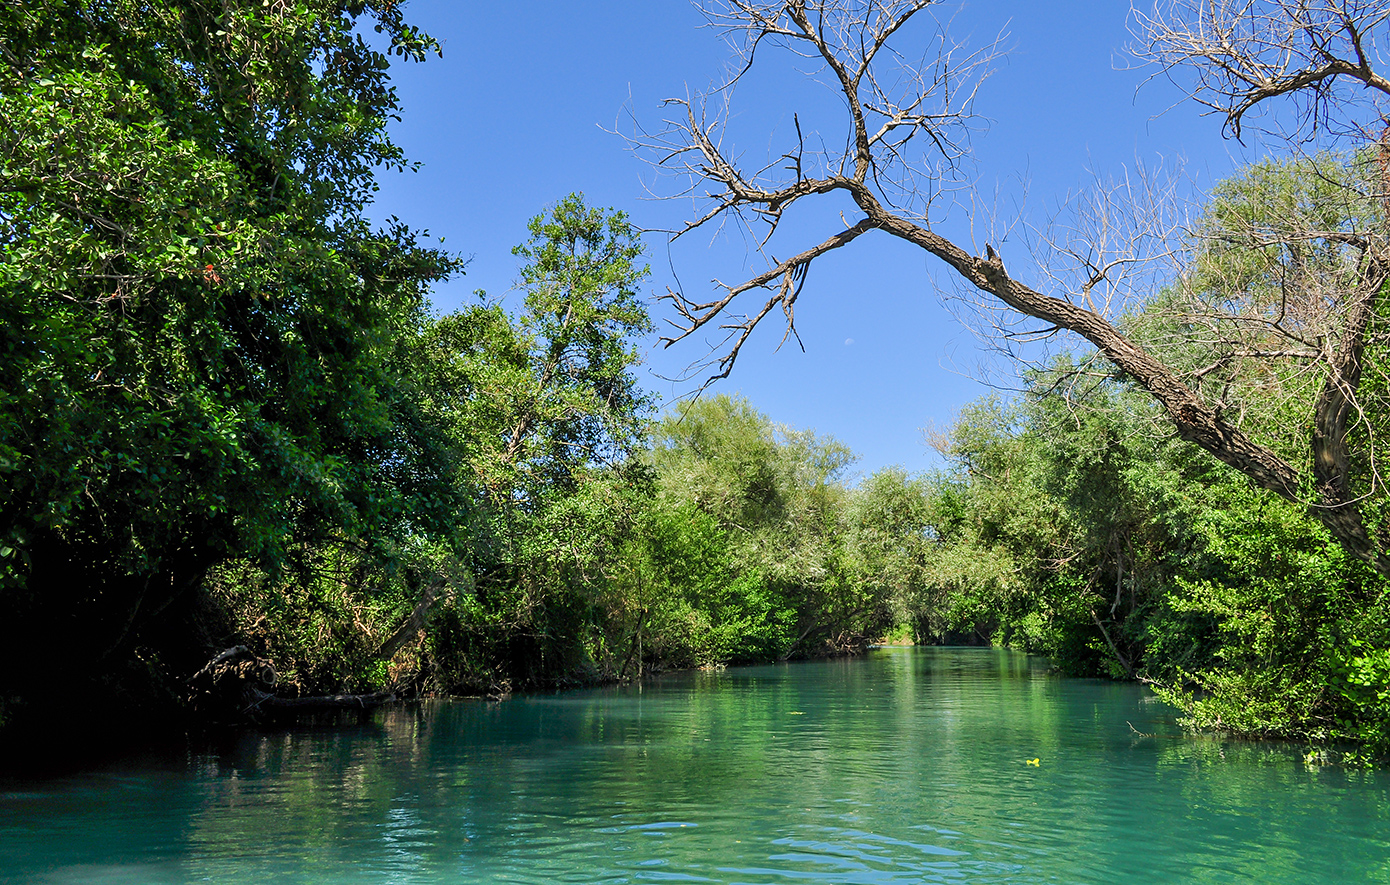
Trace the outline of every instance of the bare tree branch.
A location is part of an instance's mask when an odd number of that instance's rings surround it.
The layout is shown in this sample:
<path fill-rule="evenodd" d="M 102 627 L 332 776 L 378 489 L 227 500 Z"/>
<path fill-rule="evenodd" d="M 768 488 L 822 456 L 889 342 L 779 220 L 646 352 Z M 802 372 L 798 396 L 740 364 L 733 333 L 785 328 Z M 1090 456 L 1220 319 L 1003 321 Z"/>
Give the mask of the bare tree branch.
<path fill-rule="evenodd" d="M 1366 132 L 1355 111 L 1370 111 L 1369 119 L 1377 120 L 1390 92 L 1390 83 L 1374 69 L 1381 56 L 1373 36 L 1390 14 L 1390 4 L 1380 0 L 1179 0 L 1158 4 L 1150 14 L 1135 13 L 1140 57 L 1154 61 L 1166 72 L 1195 76 L 1191 97 L 1224 117 L 1231 133 L 1240 139 L 1246 115 L 1275 98 L 1292 98 L 1300 121 L 1310 127 L 1351 126 L 1352 132 Z"/>

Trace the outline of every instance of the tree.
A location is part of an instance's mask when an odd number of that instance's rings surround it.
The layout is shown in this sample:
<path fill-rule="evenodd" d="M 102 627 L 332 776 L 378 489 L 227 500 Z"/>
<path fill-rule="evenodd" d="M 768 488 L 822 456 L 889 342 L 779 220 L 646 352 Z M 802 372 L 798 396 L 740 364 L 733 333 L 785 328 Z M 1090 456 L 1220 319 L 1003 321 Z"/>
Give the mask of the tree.
<path fill-rule="evenodd" d="M 785 631 L 776 654 L 782 657 L 807 653 L 886 626 L 885 587 L 856 571 L 848 549 L 849 492 L 839 481 L 856 456 L 834 438 L 777 426 L 743 398 L 721 395 L 683 403 L 656 426 L 652 456 L 661 495 L 677 507 L 689 504 L 714 519 L 727 536 L 728 555 L 735 572 L 744 582 L 744 600 L 726 598 L 721 607 L 760 624 L 755 629 L 767 637 Z"/>
<path fill-rule="evenodd" d="M 502 459 L 509 463 L 545 461 L 552 477 L 574 465 L 606 463 L 630 453 L 649 403 L 629 371 L 640 360 L 635 340 L 653 329 L 637 288 L 650 271 L 641 261 L 643 250 L 640 238 L 624 213 L 587 208 L 580 194 L 571 194 L 546 213 L 529 222 L 530 240 L 513 251 L 528 262 L 521 270 L 521 285 L 527 292 L 520 332 L 528 351 L 529 382 L 513 394 L 515 418 Z"/>
<path fill-rule="evenodd" d="M 900 467 L 887 467 L 861 481 L 850 497 L 846 515 L 849 555 L 853 563 L 852 571 L 863 584 L 865 594 L 877 600 L 896 626 L 924 627 L 934 603 L 927 575 L 935 544 L 931 531 L 929 485 L 923 478 L 911 476 Z"/>
<path fill-rule="evenodd" d="M 106 674 L 186 671 L 204 651 L 197 609 L 202 578 L 213 563 L 244 556 L 275 570 L 292 564 L 296 552 L 318 543 L 362 544 L 385 557 L 393 539 L 420 532 L 450 537 L 465 505 L 449 484 L 447 444 L 419 415 L 419 399 L 401 359 L 401 343 L 423 324 L 425 287 L 459 266 L 397 221 L 376 230 L 363 215 L 377 168 L 405 166 L 385 127 L 399 106 L 386 78 L 388 59 L 357 32 L 373 24 L 395 54 L 418 61 L 439 46 L 403 21 L 397 2 L 314 0 L 304 3 L 41 0 L 0 7 L 0 494 L 0 621 L 6 625 L 0 695 L 28 699 L 99 664 Z"/>
<path fill-rule="evenodd" d="M 991 398 L 967 408 L 950 432 L 938 439 L 949 468 L 928 490 L 925 512 L 935 540 L 922 579 L 928 592 L 922 610 L 929 630 L 984 633 L 993 642 L 1047 655 L 1056 666 L 1079 674 L 1142 678 L 1181 711 L 1184 725 L 1246 736 L 1307 740 L 1319 745 L 1353 739 L 1382 754 L 1387 747 L 1387 597 L 1382 579 L 1358 562 L 1300 507 L 1261 491 L 1187 442 L 1143 431 L 1158 406 L 1133 384 L 1101 379 L 1068 401 L 1050 392 L 1056 377 L 1036 373 L 1024 393 L 1006 406 Z M 1061 364 L 1057 375 L 1070 376 L 1072 367 Z"/>
<path fill-rule="evenodd" d="M 738 53 L 732 79 L 706 95 L 667 103 L 680 111 L 660 131 L 638 133 L 635 142 L 706 198 L 709 207 L 676 235 L 749 215 L 765 227 L 754 240 L 767 244 L 792 206 L 840 195 L 854 206 L 829 236 L 794 253 L 709 300 L 669 293 L 683 323 L 667 346 L 720 322 L 732 334 L 714 377 L 725 377 L 756 325 L 780 307 L 791 331 L 796 300 L 814 261 L 874 230 L 900 238 L 942 261 L 967 286 L 1009 309 L 1044 323 L 1035 335 L 1067 330 L 1092 344 L 1117 370 L 1156 398 L 1178 434 L 1273 493 L 1306 506 L 1355 557 L 1390 576 L 1390 556 L 1365 526 L 1359 493 L 1349 478 L 1349 432 L 1370 408 L 1358 399 L 1368 338 L 1390 268 L 1385 232 L 1378 212 L 1369 225 L 1328 230 L 1303 226 L 1250 230 L 1260 244 L 1293 257 L 1307 250 L 1338 255 L 1335 279 L 1317 276 L 1317 290 L 1297 299 L 1331 298 L 1322 337 L 1293 348 L 1263 347 L 1241 359 L 1300 360 L 1318 392 L 1308 407 L 1306 450 L 1292 461 L 1250 434 L 1193 372 L 1171 364 L 1124 329 L 1122 310 L 1134 303 L 1124 287 L 1152 281 L 1137 269 L 1176 249 L 1164 229 L 1147 222 L 1133 205 L 1119 237 L 1112 216 L 1091 219 L 1102 235 L 1053 240 L 1055 254 L 1071 263 L 1071 273 L 1045 277 L 1058 285 L 1042 292 L 1010 273 L 990 243 L 979 256 L 938 233 L 927 217 L 935 202 L 954 185 L 979 81 L 996 49 L 967 54 L 938 27 L 922 63 L 902 65 L 923 53 L 899 46 L 919 31 L 932 0 L 727 0 L 705 4 L 707 18 L 728 36 Z M 1280 2 L 1179 4 L 1138 21 L 1153 58 L 1169 73 L 1192 67 L 1199 76 L 1193 93 L 1225 113 L 1234 133 L 1255 109 L 1282 95 L 1305 100 L 1310 122 L 1356 118 L 1356 106 L 1344 101 L 1348 81 L 1377 96 L 1387 92 L 1365 40 L 1384 21 L 1378 3 Z M 844 102 L 843 135 L 820 137 L 821 144 L 845 144 L 844 150 L 810 150 L 798 121 L 796 141 L 762 168 L 747 172 L 720 136 L 721 115 L 708 112 L 711 100 L 730 100 L 737 81 L 778 48 L 815 63 Z M 1218 293 L 1206 303 L 1249 323 L 1279 326 L 1269 301 L 1225 303 Z M 729 309 L 755 289 L 768 293 L 745 320 L 727 319 Z M 1375 194 L 1385 193 L 1377 166 L 1366 167 L 1355 177 Z M 1372 100 L 1369 113 L 1341 128 L 1366 133 L 1380 106 Z M 1375 164 L 1384 156 L 1377 134 L 1369 147 Z M 1101 213 L 1115 209 L 1112 199 L 1096 200 Z"/>
<path fill-rule="evenodd" d="M 535 684 L 568 677 L 586 664 L 583 647 L 592 598 L 633 519 L 634 454 L 642 442 L 650 403 L 631 372 L 640 359 L 635 341 L 652 329 L 639 289 L 648 272 L 639 235 L 622 212 L 587 207 L 581 194 L 571 194 L 528 222 L 529 239 L 512 251 L 522 262 L 519 284 L 526 297 L 515 317 L 499 303 L 484 301 L 434 322 L 425 335 L 421 364 L 431 367 L 431 408 L 467 467 L 481 518 L 470 556 L 476 576 L 474 591 L 453 613 L 451 633 L 436 644 L 461 663 L 469 643 L 489 649 L 481 656 L 498 670 L 476 680 Z M 440 677 L 452 688 L 468 681 L 456 675 Z"/>

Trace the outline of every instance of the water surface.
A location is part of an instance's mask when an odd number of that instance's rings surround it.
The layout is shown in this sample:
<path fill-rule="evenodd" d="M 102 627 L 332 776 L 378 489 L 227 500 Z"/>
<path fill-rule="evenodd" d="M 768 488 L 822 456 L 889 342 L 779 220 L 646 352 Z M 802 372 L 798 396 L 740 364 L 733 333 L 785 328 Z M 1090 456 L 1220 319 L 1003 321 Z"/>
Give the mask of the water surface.
<path fill-rule="evenodd" d="M 91 883 L 856 883 L 1227 882 L 1296 883 L 1390 882 L 1390 778 L 1384 773 L 1304 766 L 1298 748 L 1183 738 L 1169 711 L 1139 687 L 1051 676 L 1042 661 L 1009 652 L 978 649 L 882 649 L 860 659 L 671 675 L 639 687 L 484 701 L 443 702 L 379 713 L 360 728 L 240 734 L 223 746 L 139 759 L 58 780 L 0 784 L 0 882 Z"/>

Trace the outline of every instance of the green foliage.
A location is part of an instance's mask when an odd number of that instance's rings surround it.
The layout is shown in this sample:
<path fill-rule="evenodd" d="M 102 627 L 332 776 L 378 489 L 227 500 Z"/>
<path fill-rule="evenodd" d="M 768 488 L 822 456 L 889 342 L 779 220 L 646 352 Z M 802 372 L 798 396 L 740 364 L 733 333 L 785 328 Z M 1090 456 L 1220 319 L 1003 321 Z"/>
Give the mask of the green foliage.
<path fill-rule="evenodd" d="M 1045 655 L 1069 671 L 1151 681 L 1193 729 L 1306 740 L 1322 747 L 1342 740 L 1363 743 L 1371 755 L 1390 753 L 1390 620 L 1385 579 L 1348 553 L 1305 508 L 1274 497 L 1172 436 L 1151 402 L 1124 377 L 1097 378 L 1065 355 L 1046 372 L 1029 377 L 1023 397 L 1007 405 L 990 399 L 968 408 L 941 445 L 950 467 L 929 483 L 927 511 L 936 543 L 917 617 L 939 636 L 973 633 Z M 1351 266 L 1335 232 L 1373 227 L 1379 210 L 1357 185 L 1368 173 L 1361 160 L 1322 156 L 1298 162 L 1260 164 L 1217 188 L 1201 227 L 1190 273 L 1126 320 L 1130 334 L 1201 384 L 1220 385 L 1223 408 L 1240 415 L 1243 429 L 1297 464 L 1310 459 L 1308 417 L 1326 368 L 1285 358 L 1279 337 L 1330 335 L 1339 291 Z M 1363 413 L 1352 421 L 1350 470 L 1370 526 L 1384 533 L 1384 506 L 1373 443 L 1384 421 L 1385 351 L 1379 315 L 1364 355 Z"/>
<path fill-rule="evenodd" d="M 934 544 L 927 531 L 931 521 L 928 487 L 922 479 L 913 477 L 900 467 L 888 467 L 862 480 L 849 501 L 846 516 L 848 524 L 848 554 L 851 558 L 853 572 L 862 576 L 866 591 L 883 603 L 899 627 L 893 637 L 900 642 L 904 637 L 902 631 L 915 612 L 926 610 L 935 602 L 928 579 Z"/>
<path fill-rule="evenodd" d="M 577 465 L 621 458 L 632 448 L 648 403 L 629 370 L 640 360 L 635 339 L 653 330 L 636 288 L 650 271 L 641 261 L 642 249 L 638 234 L 623 213 L 586 208 L 580 195 L 572 194 L 529 223 L 530 239 L 513 252 L 528 263 L 521 269 L 521 284 L 527 293 L 518 333 L 529 355 L 529 377 L 511 393 L 516 421 L 508 443 L 510 459 L 560 480 Z"/>
<path fill-rule="evenodd" d="M 682 404 L 656 427 L 652 459 L 662 500 L 693 507 L 710 517 L 726 536 L 729 571 L 738 578 L 722 597 L 706 604 L 705 611 L 715 628 L 746 632 L 750 643 L 731 658 L 782 657 L 852 647 L 892 625 L 891 594 L 898 590 L 894 578 L 869 576 L 865 569 L 887 568 L 886 560 L 857 545 L 851 527 L 857 497 L 838 481 L 855 456 L 838 440 L 776 426 L 744 399 L 721 395 Z M 868 507 L 887 508 L 884 502 L 875 502 Z"/>
<path fill-rule="evenodd" d="M 1311 342 L 1338 339 L 1349 293 L 1357 290 L 1359 258 L 1354 244 L 1382 226 L 1378 157 L 1325 154 L 1259 162 L 1215 186 L 1190 239 L 1189 263 L 1184 274 L 1126 319 L 1125 328 L 1132 337 L 1229 414 L 1242 416 L 1242 428 L 1294 465 L 1307 461 L 1313 401 L 1329 373 L 1325 358 Z M 1363 455 L 1370 455 L 1374 423 L 1386 404 L 1378 371 L 1368 365 L 1367 384 L 1354 395 L 1361 408 L 1349 425 Z M 1370 328 L 1366 341 L 1372 353 L 1385 349 L 1384 322 Z"/>
<path fill-rule="evenodd" d="M 526 298 L 515 315 L 488 299 L 427 324 L 398 344 L 419 420 L 445 440 L 444 477 L 471 503 L 448 548 L 424 533 L 400 539 L 387 566 L 351 546 L 309 546 L 298 582 L 248 568 L 219 570 L 216 586 L 242 637 L 278 663 L 298 691 L 374 686 L 384 679 L 431 692 L 486 692 L 636 678 L 654 669 L 728 664 L 850 650 L 893 624 L 925 552 L 916 482 L 897 470 L 853 491 L 839 482 L 854 455 L 834 440 L 773 425 L 745 401 L 721 397 L 685 405 L 650 432 L 632 370 L 637 360 L 636 339 L 652 329 L 636 292 L 646 273 L 636 233 L 620 213 L 590 209 L 574 194 L 531 221 L 529 241 L 517 249 Z M 399 648 L 390 639 L 414 617 L 422 630 Z"/>
<path fill-rule="evenodd" d="M 25 641 L 6 646 L 7 681 L 41 648 L 65 647 L 56 679 L 143 643 L 203 653 L 180 616 L 206 570 L 217 561 L 246 556 L 271 573 L 292 565 L 307 547 L 363 538 L 380 558 L 412 532 L 451 536 L 467 503 L 448 478 L 445 442 L 421 415 L 399 344 L 424 322 L 424 288 L 457 266 L 398 222 L 374 230 L 361 211 L 374 190 L 374 169 L 405 164 L 385 129 L 398 104 L 386 78 L 387 58 L 363 42 L 356 29 L 372 22 L 399 55 L 420 59 L 436 44 L 403 22 L 397 4 L 314 2 L 294 4 L 44 0 L 0 8 L 0 181 L 0 586 L 6 623 L 26 623 Z"/>
<path fill-rule="evenodd" d="M 1384 580 L 1345 553 L 1320 526 L 1291 505 L 1233 484 L 1221 489 L 1220 504 L 1203 513 L 1198 524 L 1205 541 L 1197 578 L 1177 575 L 1166 601 L 1171 610 L 1212 625 L 1202 639 L 1207 651 L 1194 662 L 1174 667 L 1179 677 L 1169 679 L 1166 696 L 1184 710 L 1189 725 L 1239 733 L 1307 738 L 1321 743 L 1352 738 L 1385 750 L 1386 672 L 1378 666 L 1389 638 Z"/>
<path fill-rule="evenodd" d="M 629 651 L 643 642 L 636 661 L 661 666 L 711 666 L 780 658 L 791 648 L 793 620 L 782 599 L 755 570 L 738 570 L 731 560 L 728 534 L 712 516 L 692 504 L 665 497 L 653 499 L 617 560 L 625 566 L 612 588 L 618 596 L 641 607 L 629 621 Z M 621 679 L 632 672 L 626 657 L 616 675 Z"/>
<path fill-rule="evenodd" d="M 630 459 L 643 434 L 649 405 L 631 372 L 638 360 L 636 341 L 652 329 L 637 289 L 647 274 L 638 233 L 622 213 L 590 208 L 574 193 L 530 221 L 528 242 L 516 248 L 525 300 L 517 317 L 488 300 L 434 322 L 421 337 L 418 362 L 425 367 L 428 411 L 444 429 L 461 461 L 481 516 L 472 535 L 471 558 L 476 584 L 448 605 L 431 639 L 432 685 L 449 690 L 545 684 L 602 676 L 588 643 L 594 630 L 602 634 L 609 616 L 599 610 L 615 552 L 631 529 L 645 479 Z"/>

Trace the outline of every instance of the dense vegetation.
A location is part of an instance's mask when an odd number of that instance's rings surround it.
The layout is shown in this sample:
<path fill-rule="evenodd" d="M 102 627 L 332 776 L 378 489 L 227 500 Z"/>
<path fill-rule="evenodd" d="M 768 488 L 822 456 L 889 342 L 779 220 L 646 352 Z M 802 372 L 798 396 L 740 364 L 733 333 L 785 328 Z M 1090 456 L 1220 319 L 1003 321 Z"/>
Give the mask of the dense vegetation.
<path fill-rule="evenodd" d="M 422 531 L 449 538 L 466 504 L 449 479 L 446 441 L 421 409 L 401 343 L 423 323 L 425 287 L 455 264 L 400 224 L 374 230 L 361 212 L 374 190 L 374 168 L 405 163 L 383 128 L 396 107 L 383 58 L 355 33 L 359 18 L 370 18 L 400 55 L 421 59 L 435 45 L 403 22 L 394 3 L 224 4 L 43 0 L 0 8 L 0 129 L 4 134 L 0 219 L 0 478 L 0 617 L 8 631 L 0 656 L 0 711 L 96 680 L 102 698 L 195 665 L 209 620 L 199 588 L 210 566 L 240 556 L 275 570 L 291 569 L 307 550 L 348 537 L 382 555 Z"/>
<path fill-rule="evenodd" d="M 1048 654 L 1070 670 L 1151 681 L 1198 728 L 1326 741 L 1350 738 L 1386 750 L 1390 696 L 1390 614 L 1385 577 L 1335 539 L 1306 506 L 1261 490 L 1176 437 L 1157 405 L 1122 374 L 1098 372 L 1088 354 L 1078 354 L 1032 376 L 1017 402 L 987 401 L 967 411 L 940 446 L 953 468 L 938 480 L 935 532 L 943 547 L 938 582 L 952 589 L 937 616 L 958 629 L 971 627 L 1015 646 Z M 1183 283 L 1212 300 L 1284 303 L 1291 328 L 1316 311 L 1296 300 L 1323 297 L 1291 286 L 1289 279 L 1311 270 L 1326 280 L 1347 265 L 1338 249 L 1301 252 L 1287 243 L 1261 248 L 1249 244 L 1242 232 L 1300 225 L 1323 231 L 1351 227 L 1348 211 L 1376 212 L 1368 200 L 1348 206 L 1346 181 L 1361 173 L 1362 159 L 1323 157 L 1260 164 L 1216 188 L 1200 228 L 1204 235 Z M 1248 432 L 1270 442 L 1291 464 L 1308 461 L 1306 415 L 1321 383 L 1317 371 L 1267 360 L 1257 339 L 1230 357 L 1213 359 L 1231 338 L 1203 335 L 1191 309 L 1172 310 L 1175 292 L 1165 290 L 1128 319 L 1129 332 L 1172 363 L 1222 368 L 1223 398 Z M 1362 404 L 1347 470 L 1374 535 L 1385 536 L 1384 501 L 1372 443 L 1383 422 L 1387 352 L 1375 342 L 1364 350 Z M 1380 342 L 1382 318 L 1375 319 L 1368 341 Z"/>
<path fill-rule="evenodd" d="M 275 665 L 285 695 L 390 687 L 403 692 L 483 693 L 637 678 L 655 668 L 711 666 L 856 651 L 881 636 L 1002 643 L 1048 655 L 1067 671 L 1150 681 L 1199 728 L 1390 748 L 1390 624 L 1385 579 L 1300 505 L 1269 493 L 1177 437 L 1151 398 L 1082 351 L 1028 377 L 1018 399 L 977 402 L 935 443 L 948 466 L 924 477 L 889 468 L 852 482 L 853 453 L 836 440 L 777 425 L 740 397 L 706 395 L 658 418 L 634 378 L 639 342 L 650 333 L 640 238 L 622 213 L 593 209 L 571 194 L 537 216 L 517 254 L 523 299 L 513 309 L 486 296 L 447 316 L 430 313 L 427 288 L 461 267 L 398 221 L 378 230 L 364 216 L 376 167 L 406 164 L 384 127 L 397 108 L 384 57 L 357 33 L 372 23 L 397 55 L 418 60 L 438 46 L 402 21 L 397 3 L 319 1 L 296 4 L 43 0 L 1 6 L 0 318 L 0 725 L 37 724 L 76 692 L 92 700 L 82 715 L 183 708 L 189 675 L 220 649 L 243 644 Z M 1256 167 L 1215 193 L 1186 281 L 1209 299 L 1265 304 L 1287 271 L 1335 276 L 1345 256 L 1262 249 L 1239 235 L 1302 214 L 1327 231 L 1380 210 L 1373 200 L 1345 203 L 1360 158 L 1328 156 Z M 1164 290 L 1128 317 L 1125 332 L 1175 365 L 1218 365 L 1241 426 L 1299 465 L 1316 377 L 1226 350 L 1216 353 Z M 1384 421 L 1378 408 L 1355 422 L 1348 473 L 1376 538 L 1388 531 L 1370 442 Z M 1363 402 L 1379 404 L 1388 386 L 1379 315 L 1365 355 Z"/>
<path fill-rule="evenodd" d="M 570 196 L 536 219 L 517 254 L 525 303 L 514 314 L 488 299 L 446 317 L 431 316 L 425 292 L 460 265 L 399 222 L 375 229 L 364 215 L 378 169 L 407 163 L 385 132 L 397 106 L 384 55 L 359 34 L 374 26 L 390 53 L 418 61 L 438 46 L 403 22 L 397 3 L 222 4 L 49 0 L 0 9 L 4 189 L 0 189 L 0 375 L 0 624 L 0 721 L 40 721 L 78 694 L 93 715 L 181 706 L 187 679 L 215 650 L 242 643 L 273 661 L 289 694 L 388 685 L 416 690 L 473 691 L 633 677 L 650 667 L 781 657 L 857 640 L 883 612 L 839 594 L 847 576 L 833 478 L 847 461 L 842 446 L 779 431 L 744 405 L 718 400 L 700 406 L 740 413 L 741 424 L 708 432 L 720 442 L 697 453 L 668 428 L 655 453 L 648 452 L 650 409 L 633 378 L 637 339 L 651 330 L 639 287 L 646 272 L 636 234 L 621 214 L 596 211 Z M 760 552 L 733 533 L 798 544 L 794 563 Z M 690 414 L 684 428 L 713 428 L 720 414 Z M 722 495 L 697 506 L 694 482 Z"/>

